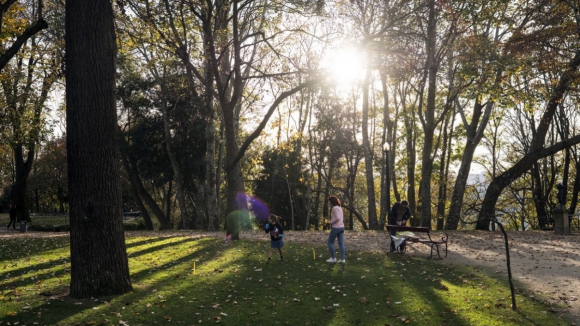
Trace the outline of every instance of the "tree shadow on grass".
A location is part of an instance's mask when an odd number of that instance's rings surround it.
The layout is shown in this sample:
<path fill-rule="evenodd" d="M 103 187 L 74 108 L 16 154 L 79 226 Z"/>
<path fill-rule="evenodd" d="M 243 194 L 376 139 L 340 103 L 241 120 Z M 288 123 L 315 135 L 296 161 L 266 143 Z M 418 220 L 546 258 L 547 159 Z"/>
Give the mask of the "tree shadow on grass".
<path fill-rule="evenodd" d="M 123 321 L 130 325 L 175 324 L 217 323 L 231 325 L 309 324 L 314 325 L 380 325 L 405 323 L 404 318 L 417 325 L 436 324 L 456 325 L 479 324 L 469 320 L 463 313 L 446 300 L 446 296 L 454 293 L 453 286 L 465 286 L 463 282 L 468 271 L 421 258 L 402 256 L 384 258 L 384 254 L 374 254 L 352 251 L 347 252 L 347 264 L 330 264 L 321 259 L 313 259 L 311 246 L 289 244 L 285 245 L 285 263 L 274 261 L 267 265 L 265 258 L 270 244 L 266 241 L 235 241 L 227 244 L 217 239 L 206 239 L 193 242 L 178 238 L 172 245 L 157 246 L 157 251 L 147 253 L 155 258 L 156 264 L 131 273 L 135 291 L 124 295 L 87 300 L 78 300 L 70 298 L 55 298 L 29 309 L 17 311 L 17 316 L 3 317 L 0 321 L 25 324 L 70 325 L 80 323 L 118 325 Z M 146 257 L 141 254 L 130 261 L 142 260 Z M 473 310 L 468 301 L 460 300 L 462 304 Z M 492 307 L 502 314 L 507 308 Z M 192 262 L 197 262 L 196 273 L 193 272 Z M 14 308 L 23 306 L 20 301 Z"/>

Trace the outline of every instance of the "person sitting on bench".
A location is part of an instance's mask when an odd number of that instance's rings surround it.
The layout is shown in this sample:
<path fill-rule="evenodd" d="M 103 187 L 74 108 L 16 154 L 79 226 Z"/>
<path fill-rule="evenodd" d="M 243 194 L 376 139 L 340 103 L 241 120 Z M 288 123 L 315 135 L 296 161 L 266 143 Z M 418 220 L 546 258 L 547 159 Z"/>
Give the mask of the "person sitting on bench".
<path fill-rule="evenodd" d="M 407 200 L 403 200 L 400 202 L 398 202 L 393 205 L 389 213 L 389 217 L 388 222 L 389 225 L 396 225 L 405 226 L 407 221 L 411 215 L 409 207 L 409 204 Z M 394 252 L 397 250 L 394 246 L 394 242 L 392 240 L 391 245 L 390 252 Z M 391 236 L 396 236 L 396 231 L 391 231 Z M 400 245 L 403 246 L 404 250 L 404 243 Z"/>

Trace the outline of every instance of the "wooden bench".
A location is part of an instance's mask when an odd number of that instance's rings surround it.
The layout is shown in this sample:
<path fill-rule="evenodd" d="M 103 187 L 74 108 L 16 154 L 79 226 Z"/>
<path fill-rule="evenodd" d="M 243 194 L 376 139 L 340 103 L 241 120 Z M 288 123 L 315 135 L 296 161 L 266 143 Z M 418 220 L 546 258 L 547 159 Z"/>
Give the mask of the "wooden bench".
<path fill-rule="evenodd" d="M 123 212 L 123 215 L 125 219 L 128 217 L 138 217 L 142 214 L 141 213 L 140 211 L 136 211 L 134 212 Z"/>
<path fill-rule="evenodd" d="M 396 232 L 401 232 L 405 231 L 412 232 L 416 236 L 405 236 L 406 240 L 404 241 L 407 243 L 421 243 L 425 244 L 429 246 L 431 250 L 430 257 L 427 259 L 432 259 L 433 255 L 433 251 L 437 251 L 436 252 L 439 258 L 442 258 L 439 245 L 444 246 L 445 251 L 445 255 L 443 258 L 447 258 L 447 248 L 448 236 L 445 232 L 445 237 L 441 237 L 441 240 L 436 239 L 432 239 L 429 228 L 423 227 L 413 227 L 393 225 L 387 225 L 387 231 L 389 234 L 389 238 L 392 243 L 391 231 Z M 426 234 L 425 237 L 421 237 L 417 234 Z M 392 245 L 389 243 L 389 247 Z"/>

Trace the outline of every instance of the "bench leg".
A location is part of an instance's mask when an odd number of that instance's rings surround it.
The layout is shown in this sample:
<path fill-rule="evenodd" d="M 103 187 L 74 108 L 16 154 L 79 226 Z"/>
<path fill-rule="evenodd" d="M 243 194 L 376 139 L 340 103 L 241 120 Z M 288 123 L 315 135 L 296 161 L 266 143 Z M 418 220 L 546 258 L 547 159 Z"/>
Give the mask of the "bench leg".
<path fill-rule="evenodd" d="M 441 259 L 439 247 L 437 243 L 432 243 L 430 244 L 431 250 L 431 254 L 429 258 L 428 258 L 429 260 L 433 258 L 433 250 L 435 249 L 436 252 L 440 260 Z"/>
<path fill-rule="evenodd" d="M 432 243 L 430 245 L 431 248 L 430 257 L 427 259 L 431 260 L 433 257 L 433 252 L 434 246 L 435 248 L 438 254 L 438 247 L 435 247 L 437 245 Z"/>

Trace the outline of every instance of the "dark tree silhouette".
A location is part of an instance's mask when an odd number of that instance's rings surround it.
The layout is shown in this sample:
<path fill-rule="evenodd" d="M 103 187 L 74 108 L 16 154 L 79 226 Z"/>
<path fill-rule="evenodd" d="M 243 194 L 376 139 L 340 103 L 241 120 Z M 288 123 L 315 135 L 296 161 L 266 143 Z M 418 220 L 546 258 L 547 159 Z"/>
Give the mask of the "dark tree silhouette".
<path fill-rule="evenodd" d="M 70 296 L 78 298 L 125 293 L 132 290 L 130 281 L 121 210 L 121 198 L 117 144 L 117 124 L 115 82 L 116 56 L 117 52 L 112 4 L 107 0 L 66 0 L 66 73 L 67 143 L 70 202 L 71 264 L 71 277 Z"/>

